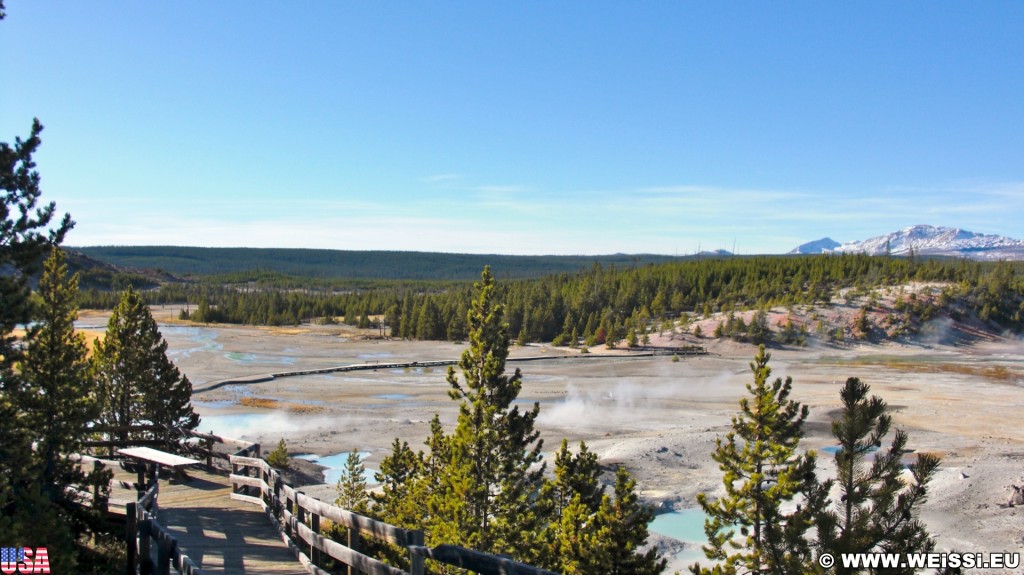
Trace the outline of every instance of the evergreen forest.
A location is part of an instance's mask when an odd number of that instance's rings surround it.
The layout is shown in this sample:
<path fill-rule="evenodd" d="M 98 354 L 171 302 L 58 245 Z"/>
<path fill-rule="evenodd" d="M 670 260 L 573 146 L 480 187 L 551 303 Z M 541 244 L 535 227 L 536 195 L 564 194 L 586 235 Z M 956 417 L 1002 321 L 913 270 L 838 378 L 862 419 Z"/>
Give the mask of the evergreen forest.
<path fill-rule="evenodd" d="M 943 285 L 942 296 L 933 301 L 908 303 L 907 313 L 925 321 L 941 311 L 954 317 L 975 316 L 994 329 L 1020 332 L 1024 310 L 1024 266 L 1020 263 L 846 255 L 729 257 L 624 267 L 595 263 L 583 271 L 501 282 L 497 288 L 507 308 L 506 317 L 515 341 L 600 344 L 619 341 L 712 314 L 783 307 L 828 305 L 840 301 L 839 293 L 867 294 L 872 290 L 914 282 L 930 282 Z M 214 276 L 191 282 L 173 281 L 141 292 L 148 304 L 181 304 L 183 318 L 197 322 L 263 325 L 295 325 L 303 322 L 344 323 L 364 328 L 377 328 L 380 334 L 395 338 L 462 341 L 467 335 L 465 319 L 473 293 L 469 281 L 367 280 L 330 280 L 285 276 L 277 272 L 256 271 Z M 79 302 L 83 308 L 110 308 L 117 303 L 117 292 L 95 288 L 82 291 Z M 728 324 L 718 333 L 705 336 L 745 336 L 751 326 Z M 757 344 L 762 340 L 754 333 L 749 339 Z"/>

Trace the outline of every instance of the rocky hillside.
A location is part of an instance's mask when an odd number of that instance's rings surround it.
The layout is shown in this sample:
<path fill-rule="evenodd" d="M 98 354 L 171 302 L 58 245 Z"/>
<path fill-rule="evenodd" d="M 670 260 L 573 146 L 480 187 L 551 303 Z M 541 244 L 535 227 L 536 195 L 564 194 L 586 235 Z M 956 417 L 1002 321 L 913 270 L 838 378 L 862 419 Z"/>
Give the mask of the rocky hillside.
<path fill-rule="evenodd" d="M 1024 241 L 997 235 L 976 233 L 958 228 L 941 227 L 928 225 L 915 225 L 887 234 L 860 241 L 852 241 L 839 244 L 828 237 L 799 246 L 789 253 L 809 254 L 814 253 L 865 253 L 871 255 L 884 255 L 888 254 L 902 256 L 911 255 L 960 257 L 981 260 L 1024 260 Z"/>

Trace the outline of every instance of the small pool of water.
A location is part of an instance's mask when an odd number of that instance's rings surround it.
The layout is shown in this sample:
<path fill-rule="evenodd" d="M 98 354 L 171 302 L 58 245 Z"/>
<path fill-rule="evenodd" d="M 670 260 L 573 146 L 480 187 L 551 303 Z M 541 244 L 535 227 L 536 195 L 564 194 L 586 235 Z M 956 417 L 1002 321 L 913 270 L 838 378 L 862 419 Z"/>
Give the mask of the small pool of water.
<path fill-rule="evenodd" d="M 165 336 L 175 336 L 184 337 L 190 342 L 198 345 L 192 347 L 181 349 L 172 349 L 167 352 L 167 355 L 172 358 L 181 357 L 188 357 L 195 353 L 200 352 L 213 353 L 218 352 L 222 349 L 222 345 L 217 342 L 217 331 L 210 329 L 201 327 L 189 326 L 160 326 L 161 334 Z"/>
<path fill-rule="evenodd" d="M 296 362 L 296 358 L 288 356 L 279 356 L 240 352 L 228 352 L 224 354 L 225 358 L 231 361 L 244 364 L 260 364 L 283 365 L 291 365 Z"/>
<path fill-rule="evenodd" d="M 324 471 L 325 478 L 324 482 L 329 485 L 335 485 L 341 477 L 341 473 L 347 464 L 350 452 L 344 452 L 331 455 L 321 456 L 314 454 L 306 454 L 294 456 L 298 459 L 301 459 L 313 462 L 326 467 Z M 365 468 L 364 479 L 368 485 L 375 485 L 374 475 L 376 470 Z M 360 452 L 360 456 L 365 460 L 371 454 L 368 452 Z"/>
<path fill-rule="evenodd" d="M 686 544 L 686 548 L 676 555 L 677 559 L 688 565 L 699 561 L 703 563 L 707 562 L 701 547 L 707 543 L 704 527 L 704 522 L 707 517 L 700 508 L 692 508 L 657 515 L 647 529 L 652 532 L 682 541 Z"/>

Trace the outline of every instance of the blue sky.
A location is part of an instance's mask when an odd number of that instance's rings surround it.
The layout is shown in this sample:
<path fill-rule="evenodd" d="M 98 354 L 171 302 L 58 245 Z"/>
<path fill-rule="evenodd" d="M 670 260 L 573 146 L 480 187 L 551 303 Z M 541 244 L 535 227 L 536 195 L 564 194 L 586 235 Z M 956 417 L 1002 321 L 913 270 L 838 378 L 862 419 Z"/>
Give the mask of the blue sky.
<path fill-rule="evenodd" d="M 826 235 L 840 241 L 862 239 L 923 222 L 1024 239 L 1024 2 L 502 2 L 182 1 L 178 2 L 7 0 L 7 18 L 0 25 L 0 141 L 26 135 L 34 116 L 46 126 L 38 159 L 45 196 L 77 220 L 69 245 L 185 245 L 410 250 L 513 254 L 680 253 L 736 246 L 739 253 L 779 253 Z"/>

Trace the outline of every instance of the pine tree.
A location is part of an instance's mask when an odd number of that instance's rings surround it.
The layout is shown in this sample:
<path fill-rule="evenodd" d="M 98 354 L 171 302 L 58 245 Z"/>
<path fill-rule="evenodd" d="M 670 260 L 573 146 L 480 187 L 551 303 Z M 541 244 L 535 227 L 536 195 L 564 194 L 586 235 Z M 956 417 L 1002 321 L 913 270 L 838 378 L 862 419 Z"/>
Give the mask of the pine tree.
<path fill-rule="evenodd" d="M 635 481 L 624 467 L 617 467 L 613 494 L 608 494 L 600 481 L 601 469 L 596 455 L 582 442 L 576 455 L 569 452 L 567 441 L 563 440 L 561 447 L 555 455 L 554 477 L 546 480 L 537 499 L 538 515 L 549 518 L 549 523 L 535 545 L 535 556 L 531 558 L 536 564 L 566 575 L 601 573 L 620 575 L 659 575 L 668 563 L 660 558 L 656 547 L 641 551 L 646 546 L 648 535 L 647 526 L 654 517 L 653 510 L 640 502 L 635 489 Z"/>
<path fill-rule="evenodd" d="M 925 499 L 927 484 L 936 472 L 939 462 L 935 456 L 919 455 L 917 462 L 909 467 L 914 480 L 904 483 L 902 457 L 906 452 L 907 434 L 901 430 L 896 431 L 887 450 L 875 452 L 889 433 L 892 424 L 886 403 L 878 396 L 867 397 L 871 387 L 856 378 L 849 378 L 840 393 L 843 409 L 841 417 L 832 423 L 832 432 L 840 446 L 836 454 L 837 480 L 842 496 L 832 509 L 824 510 L 817 519 L 818 543 L 821 550 L 832 554 L 881 552 L 898 553 L 930 552 L 935 546 L 923 523 L 913 515 Z M 835 568 L 837 574 L 856 573 L 838 563 Z M 913 569 L 903 570 L 887 570 L 886 573 L 914 573 Z M 866 461 L 874 451 L 873 462 Z"/>
<path fill-rule="evenodd" d="M 545 481 L 541 491 L 538 505 L 546 505 L 550 507 L 550 512 L 543 515 L 559 515 L 574 495 L 579 495 L 587 507 L 596 512 L 606 489 L 600 482 L 601 469 L 596 454 L 589 449 L 584 441 L 579 444 L 578 452 L 574 454 L 569 449 L 567 440 L 563 439 L 560 448 L 554 455 L 554 478 Z"/>
<path fill-rule="evenodd" d="M 574 454 L 569 450 L 567 440 L 563 440 L 560 448 L 554 455 L 554 477 L 545 479 L 537 499 L 537 512 L 539 516 L 548 519 L 548 524 L 535 542 L 529 560 L 533 564 L 568 575 L 575 573 L 588 573 L 588 567 L 598 566 L 605 558 L 600 556 L 596 518 L 606 488 L 600 484 L 601 471 L 596 454 L 588 450 L 586 444 L 581 442 L 578 453 Z"/>
<path fill-rule="evenodd" d="M 266 454 L 264 458 L 271 467 L 283 470 L 290 468 L 289 452 L 285 438 L 280 438 L 278 444 L 273 450 Z"/>
<path fill-rule="evenodd" d="M 9 546 L 28 544 L 39 534 L 37 524 L 48 520 L 52 510 L 46 497 L 41 494 L 39 479 L 34 472 L 37 468 L 31 447 L 32 436 L 18 399 L 24 394 L 24 380 L 16 368 L 23 358 L 23 349 L 13 332 L 17 326 L 27 324 L 33 319 L 28 278 L 38 271 L 41 258 L 53 247 L 60 244 L 73 223 L 66 214 L 56 227 L 50 227 L 55 213 L 55 204 L 38 205 L 41 194 L 40 179 L 32 157 L 40 145 L 41 124 L 35 119 L 27 140 L 16 138 L 13 146 L 0 141 L 0 541 Z M 53 545 L 56 550 L 58 545 L 56 537 Z M 4 9 L 0 3 L 0 17 Z"/>
<path fill-rule="evenodd" d="M 540 410 L 537 402 L 529 412 L 520 412 L 519 407 L 513 405 L 522 385 L 522 376 L 518 368 L 511 376 L 504 374 L 510 341 L 504 317 L 504 306 L 496 302 L 495 283 L 489 267 L 485 267 L 480 281 L 475 285 L 478 293 L 467 316 L 470 346 L 463 354 L 459 363 L 462 374 L 461 382 L 453 367 L 449 368 L 447 380 L 451 387 L 450 396 L 460 402 L 458 421 L 453 435 L 444 437 L 449 460 L 440 470 L 439 489 L 431 499 L 435 517 L 434 532 L 442 537 L 432 544 L 444 542 L 455 543 L 486 552 L 510 553 L 521 557 L 527 552 L 522 535 L 534 529 L 537 519 L 532 507 L 531 497 L 540 486 L 544 466 L 532 467 L 540 462 L 542 442 L 533 424 Z"/>
<path fill-rule="evenodd" d="M 349 454 L 345 466 L 342 470 L 336 488 L 338 495 L 335 501 L 335 505 L 362 515 L 368 514 L 370 507 L 370 499 L 367 493 L 367 485 L 365 477 L 366 470 L 361 455 L 357 449 L 353 448 Z"/>
<path fill-rule="evenodd" d="M 41 459 L 40 477 L 44 493 L 53 501 L 64 501 L 64 488 L 71 485 L 80 485 L 87 479 L 77 466 L 66 458 L 68 454 L 79 453 L 88 426 L 98 415 L 97 392 L 90 368 L 84 336 L 75 332 L 74 323 L 77 316 L 76 300 L 78 288 L 78 276 L 68 278 L 64 254 L 59 248 L 54 248 L 45 263 L 38 289 L 40 299 L 38 323 L 28 329 L 26 357 L 21 370 L 26 384 L 20 403 L 25 412 L 26 421 L 37 444 L 35 451 Z"/>
<path fill-rule="evenodd" d="M 75 333 L 73 323 L 77 314 L 74 303 L 77 290 L 77 278 L 68 278 L 62 251 L 55 246 L 46 262 L 39 284 L 39 297 L 34 315 L 38 322 L 27 330 L 24 360 L 21 366 L 22 385 L 17 394 L 23 418 L 22 423 L 36 445 L 29 470 L 32 474 L 31 483 L 21 485 L 14 504 L 14 523 L 21 523 L 22 532 L 10 540 L 47 541 L 53 568 L 69 573 L 75 570 L 76 554 L 73 542 L 84 532 L 101 530 L 101 514 L 73 500 L 69 487 L 91 491 L 90 485 L 102 486 L 99 493 L 106 496 L 110 471 L 94 471 L 86 475 L 66 455 L 81 452 L 81 442 L 96 411 L 95 395 L 83 337 Z"/>
<path fill-rule="evenodd" d="M 808 409 L 790 398 L 792 379 L 770 381 L 769 355 L 762 345 L 750 366 L 754 377 L 753 383 L 747 385 L 749 396 L 740 399 L 740 414 L 732 419 L 732 431 L 716 441 L 716 448 L 712 455 L 722 472 L 725 495 L 712 501 L 702 492 L 697 500 L 709 518 L 704 524 L 710 545 L 704 547 L 705 555 L 710 559 L 725 562 L 713 570 L 694 565 L 691 570 L 695 575 L 713 573 L 733 574 L 749 571 L 760 573 L 799 573 L 810 563 L 811 549 L 806 534 L 816 513 L 824 506 L 828 487 L 818 483 L 814 475 L 816 459 L 813 453 L 798 455 L 797 451 Z M 794 511 L 786 511 L 783 507 L 792 502 L 798 503 Z M 735 539 L 737 528 L 741 538 Z"/>
<path fill-rule="evenodd" d="M 422 486 L 423 470 L 423 454 L 413 452 L 407 443 L 396 438 L 393 443 L 391 453 L 382 460 L 379 471 L 374 476 L 381 487 L 370 494 L 375 514 L 383 521 L 405 528 L 421 528 L 420 521 L 425 515 L 422 511 L 425 497 L 415 496 L 417 488 Z"/>
<path fill-rule="evenodd" d="M 102 395 L 102 420 L 107 426 L 152 425 L 164 426 L 165 432 L 154 432 L 155 437 L 167 441 L 169 447 L 181 436 L 182 431 L 194 429 L 198 425 L 199 417 L 193 410 L 190 401 L 192 387 L 187 377 L 183 376 L 166 356 L 167 344 L 159 332 L 157 325 L 138 293 L 129 287 L 122 295 L 109 320 L 105 336 L 95 344 L 94 364 Z M 120 431 L 116 434 L 120 440 L 127 441 L 129 437 L 128 431 Z"/>
<path fill-rule="evenodd" d="M 658 575 L 664 571 L 667 561 L 660 558 L 656 547 L 641 551 L 647 544 L 648 532 L 647 526 L 654 518 L 653 510 L 639 501 L 635 488 L 635 481 L 624 467 L 617 467 L 614 489 L 614 498 L 604 495 L 596 520 L 597 525 L 601 532 L 597 539 L 604 556 L 600 572 L 610 575 Z"/>

